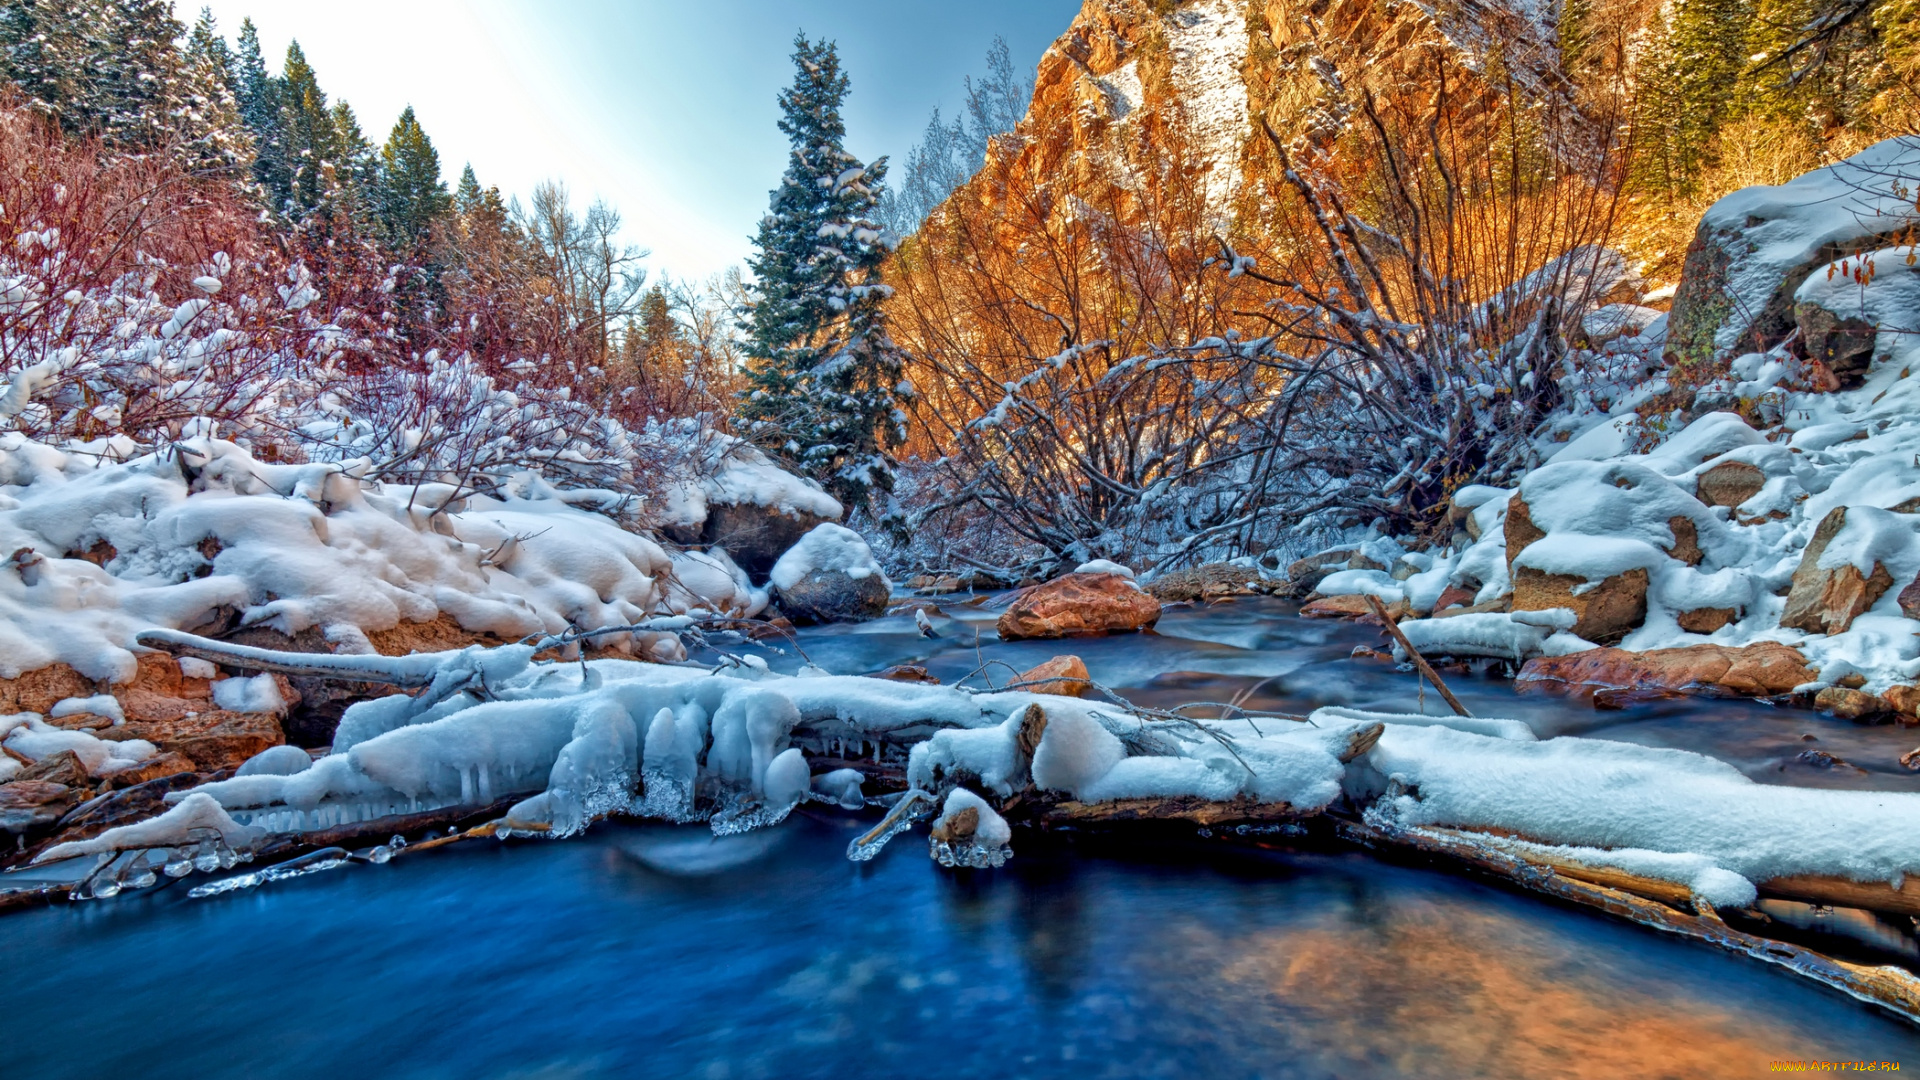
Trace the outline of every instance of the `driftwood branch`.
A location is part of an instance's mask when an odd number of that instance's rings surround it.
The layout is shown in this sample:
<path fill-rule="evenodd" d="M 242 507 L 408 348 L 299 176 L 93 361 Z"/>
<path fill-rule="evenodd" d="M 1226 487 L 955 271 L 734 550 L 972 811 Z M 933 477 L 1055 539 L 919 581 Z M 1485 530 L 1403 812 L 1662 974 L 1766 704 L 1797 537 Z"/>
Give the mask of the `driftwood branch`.
<path fill-rule="evenodd" d="M 1405 636 L 1377 596 L 1366 594 L 1365 599 L 1372 611 L 1384 624 L 1388 632 L 1405 651 L 1421 673 L 1430 681 L 1457 715 L 1468 718 L 1472 715 L 1450 690 L 1424 658 Z"/>

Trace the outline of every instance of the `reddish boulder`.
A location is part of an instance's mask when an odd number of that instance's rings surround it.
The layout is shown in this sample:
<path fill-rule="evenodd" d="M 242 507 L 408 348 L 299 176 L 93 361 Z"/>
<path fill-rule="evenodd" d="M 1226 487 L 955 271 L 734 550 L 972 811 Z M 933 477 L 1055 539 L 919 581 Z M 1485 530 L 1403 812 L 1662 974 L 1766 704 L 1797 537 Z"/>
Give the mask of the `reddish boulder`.
<path fill-rule="evenodd" d="M 1892 585 L 1891 574 L 1877 561 L 1870 575 L 1864 575 L 1851 563 L 1825 570 L 1818 565 L 1821 555 L 1845 525 L 1846 507 L 1836 507 L 1823 518 L 1804 552 L 1801 563 L 1793 575 L 1791 589 L 1780 622 L 1782 627 L 1830 635 L 1845 632 L 1856 617 L 1871 607 Z"/>
<path fill-rule="evenodd" d="M 1003 640 L 1045 638 L 1136 631 L 1153 626 L 1160 614 L 1160 603 L 1126 578 L 1115 574 L 1071 573 L 1019 593 L 997 622 L 997 631 Z"/>
<path fill-rule="evenodd" d="M 1076 655 L 1057 656 L 1018 675 L 1013 681 L 1021 689 L 1031 692 L 1076 697 L 1091 687 L 1090 674 L 1084 662 Z"/>
<path fill-rule="evenodd" d="M 1739 648 L 1710 644 L 1636 652 L 1613 648 L 1602 648 L 1556 657 L 1542 657 L 1528 661 L 1517 678 L 1519 682 L 1536 683 L 1551 682 L 1596 689 L 1708 694 L 1748 697 L 1771 697 L 1791 693 L 1795 687 L 1818 680 L 1798 650 L 1775 642 L 1762 642 Z"/>
<path fill-rule="evenodd" d="M 1813 706 L 1843 719 L 1860 720 L 1883 714 L 1887 709 L 1886 703 L 1879 697 L 1860 690 L 1837 686 L 1822 689 L 1815 697 Z"/>
<path fill-rule="evenodd" d="M 1477 592 L 1449 584 L 1441 593 L 1434 605 L 1433 612 L 1438 613 L 1457 606 L 1468 606 L 1474 603 Z"/>

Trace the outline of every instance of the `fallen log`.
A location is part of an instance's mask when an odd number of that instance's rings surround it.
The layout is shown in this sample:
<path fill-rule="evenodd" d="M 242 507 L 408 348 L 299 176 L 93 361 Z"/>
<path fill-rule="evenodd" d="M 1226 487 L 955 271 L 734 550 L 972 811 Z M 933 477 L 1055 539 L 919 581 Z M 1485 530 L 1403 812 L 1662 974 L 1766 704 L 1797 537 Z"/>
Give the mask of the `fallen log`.
<path fill-rule="evenodd" d="M 1263 803 L 1245 794 L 1231 800 L 1220 802 L 1189 796 L 1125 799 L 1094 803 L 1067 801 L 1052 803 L 1039 810 L 1033 819 L 1043 827 L 1096 824 L 1104 825 L 1136 821 L 1179 821 L 1207 827 L 1298 822 L 1314 816 L 1314 812 L 1302 812 L 1286 803 Z"/>
<path fill-rule="evenodd" d="M 1564 873 L 1546 861 L 1534 861 L 1459 832 L 1388 826 L 1367 822 L 1337 821 L 1336 834 L 1346 841 L 1368 848 L 1390 847 L 1410 850 L 1459 864 L 1529 889 L 1611 914 L 1650 928 L 1673 933 L 1783 967 L 1865 1002 L 1883 1007 L 1920 1024 L 1920 978 L 1901 967 L 1850 963 L 1795 945 L 1743 932 L 1727 925 L 1705 901 L 1691 900 L 1698 913 L 1691 913 L 1664 902 Z"/>
<path fill-rule="evenodd" d="M 196 658 L 231 668 L 306 677 L 372 683 L 410 689 L 429 686 L 440 670 L 443 653 L 418 653 L 403 657 L 394 657 L 285 652 L 223 642 L 178 631 L 160 629 L 143 631 L 135 636 L 136 644 L 181 656 Z"/>
<path fill-rule="evenodd" d="M 1842 878 L 1810 875 L 1797 875 L 1755 882 L 1761 896 L 1833 906 L 1860 908 L 1872 911 L 1920 917 L 1920 883 L 1911 877 L 1906 878 L 1898 890 L 1884 882 L 1858 882 Z"/>

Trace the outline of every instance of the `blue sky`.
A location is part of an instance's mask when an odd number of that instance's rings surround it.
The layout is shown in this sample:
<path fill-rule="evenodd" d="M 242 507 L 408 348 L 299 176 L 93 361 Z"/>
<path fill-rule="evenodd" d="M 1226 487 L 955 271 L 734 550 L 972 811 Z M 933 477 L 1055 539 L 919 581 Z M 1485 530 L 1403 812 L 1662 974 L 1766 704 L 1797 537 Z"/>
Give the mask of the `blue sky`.
<path fill-rule="evenodd" d="M 270 65 L 276 69 L 290 39 L 298 39 L 328 94 L 350 101 L 369 137 L 382 141 L 400 109 L 411 103 L 439 152 L 450 183 L 469 160 L 483 181 L 523 197 L 540 179 L 564 180 L 582 206 L 597 195 L 621 210 L 628 239 L 652 250 L 651 269 L 701 279 L 741 261 L 785 160 L 786 142 L 776 128 L 776 93 L 791 79 L 790 44 L 796 30 L 836 39 L 853 84 L 846 110 L 849 150 L 863 158 L 905 155 L 936 105 L 949 112 L 961 104 L 964 76 L 982 72 L 987 48 L 996 33 L 1008 39 L 1016 65 L 1029 70 L 1079 9 L 1079 0 L 845 0 L 837 2 L 545 0 L 215 0 L 208 5 L 230 39 L 246 15 L 257 24 Z M 175 0 L 182 21 L 190 22 L 199 4 Z"/>

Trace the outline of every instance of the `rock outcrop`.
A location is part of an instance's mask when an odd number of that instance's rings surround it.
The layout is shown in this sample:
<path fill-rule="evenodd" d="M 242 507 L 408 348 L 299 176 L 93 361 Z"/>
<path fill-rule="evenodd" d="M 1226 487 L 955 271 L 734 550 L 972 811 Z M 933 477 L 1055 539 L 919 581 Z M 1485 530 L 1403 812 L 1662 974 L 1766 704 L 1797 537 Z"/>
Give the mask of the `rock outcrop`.
<path fill-rule="evenodd" d="M 1141 590 L 1131 580 L 1114 574 L 1072 573 L 1018 593 L 995 626 L 1002 640 L 1048 638 L 1135 631 L 1151 627 L 1160 616 L 1160 602 Z"/>

